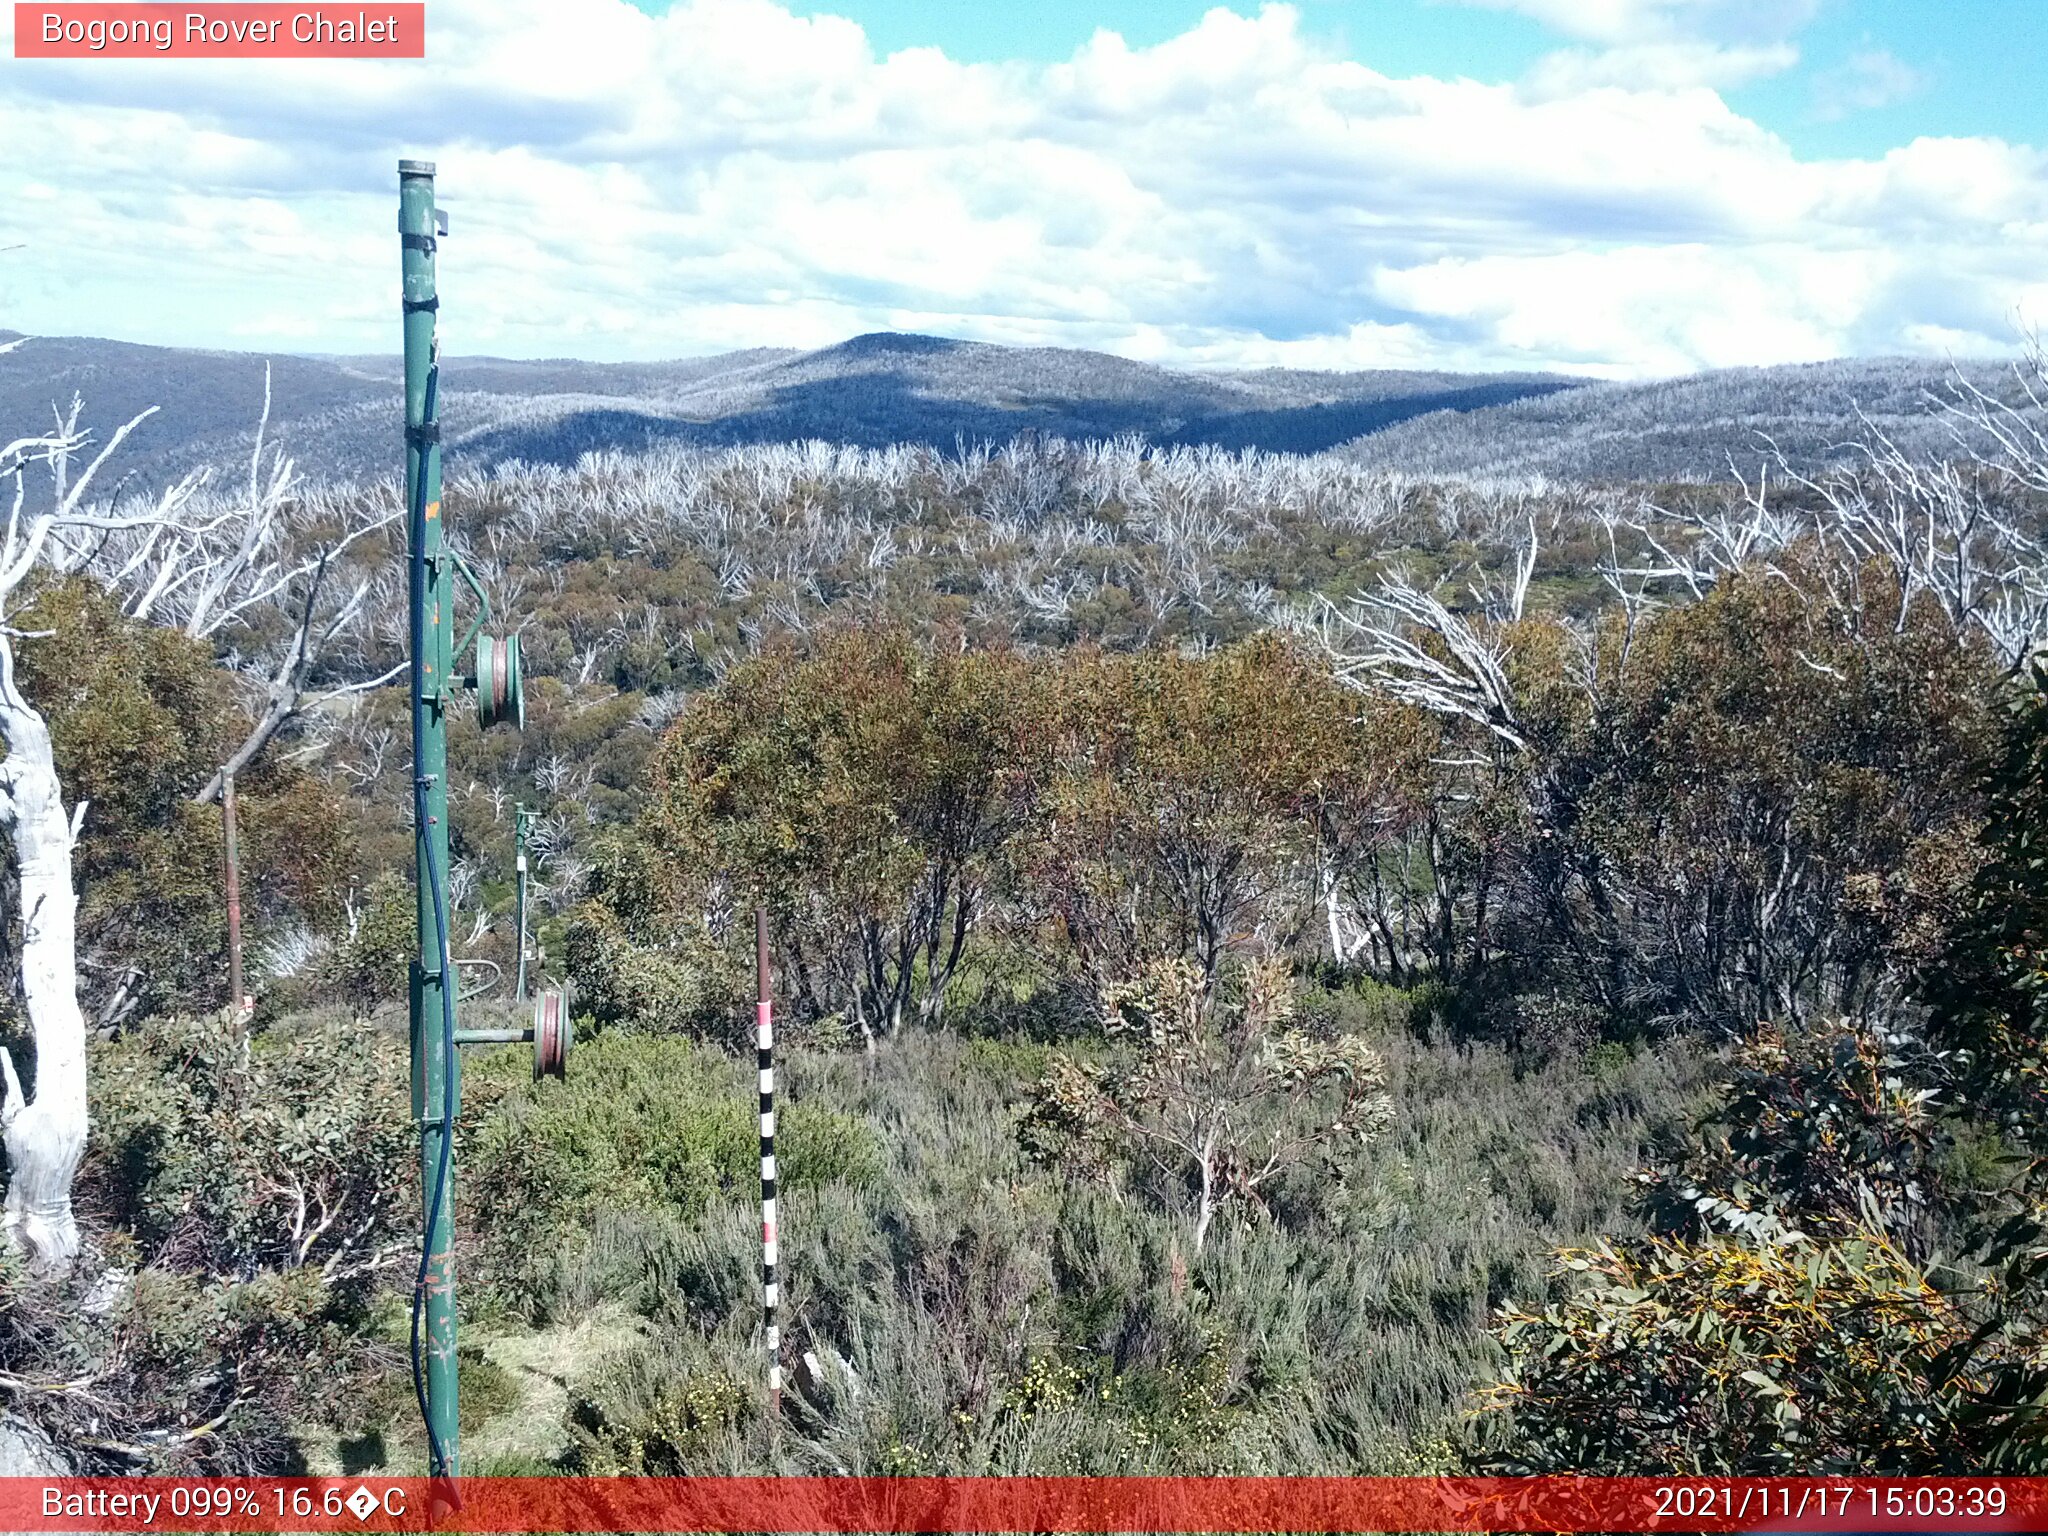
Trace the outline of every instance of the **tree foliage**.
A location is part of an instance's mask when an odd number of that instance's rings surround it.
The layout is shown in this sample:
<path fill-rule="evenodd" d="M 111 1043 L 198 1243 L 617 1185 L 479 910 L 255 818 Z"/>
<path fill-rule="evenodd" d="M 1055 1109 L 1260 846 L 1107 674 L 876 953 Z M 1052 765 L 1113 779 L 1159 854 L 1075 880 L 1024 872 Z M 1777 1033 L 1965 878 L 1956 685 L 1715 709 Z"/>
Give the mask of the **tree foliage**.
<path fill-rule="evenodd" d="M 383 1005 L 407 996 L 411 967 L 419 952 L 416 897 L 412 884 L 391 870 L 379 875 L 358 903 L 351 903 L 347 932 L 320 958 L 319 980 L 360 1019 L 366 1018 Z"/>
<path fill-rule="evenodd" d="M 1029 798 L 1023 769 L 1028 733 L 1021 661 L 1004 653 L 920 645 L 901 632 L 847 630 L 825 637 L 809 656 L 770 656 L 739 670 L 714 694 L 700 697 L 665 741 L 656 769 L 656 833 L 680 863 L 717 873 L 741 905 L 765 902 L 774 916 L 797 990 L 820 1011 L 839 998 L 863 1032 L 891 1033 L 909 1014 L 938 1018 L 969 938 L 984 911 L 995 858 Z"/>
<path fill-rule="evenodd" d="M 1718 1104 L 1692 1146 L 1678 1164 L 1644 1173 L 1647 1211 L 1660 1232 L 1691 1237 L 1730 1232 L 1751 1234 L 1791 1228 L 1819 1238 L 1845 1238 L 1880 1230 L 1910 1258 L 1925 1262 L 1938 1237 L 1943 1202 L 1958 1195 L 1939 1176 L 1949 1132 L 1939 1099 L 1943 1063 L 1914 1038 L 1832 1018 L 1789 1032 L 1781 1026 L 1763 1025 L 1732 1055 Z"/>
<path fill-rule="evenodd" d="M 1052 1061 L 1019 1128 L 1022 1144 L 1034 1158 L 1101 1168 L 1134 1163 L 1162 1179 L 1170 1196 L 1188 1201 L 1193 1249 L 1200 1252 L 1216 1212 L 1230 1203 L 1261 1212 L 1275 1179 L 1323 1162 L 1340 1178 L 1343 1156 L 1385 1132 L 1391 1111 L 1382 1059 L 1362 1038 L 1341 1034 L 1319 1038 L 1293 1026 L 1295 999 L 1285 966 L 1269 960 L 1249 963 L 1236 978 L 1240 995 L 1227 1001 L 1212 995 L 1211 980 L 1192 959 L 1155 959 L 1134 978 L 1103 988 L 1103 1024 L 1115 1054 L 1096 1068 L 1064 1055 Z"/>
<path fill-rule="evenodd" d="M 1557 687 L 1538 763 L 1539 825 L 1531 847 L 1532 899 L 1544 939 L 1579 963 L 1594 999 L 1620 1016 L 1687 1017 L 1737 1032 L 1758 1018 L 1880 1008 L 1895 1002 L 1902 973 L 1895 953 L 1918 910 L 1948 893 L 1914 886 L 1915 875 L 1954 878 L 1937 851 L 1970 840 L 1982 802 L 1978 784 L 1989 744 L 1991 665 L 1926 607 L 1886 613 L 1881 583 L 1869 582 L 1862 612 L 1850 612 L 1763 570 L 1723 579 L 1700 601 L 1655 614 L 1629 634 L 1621 615 L 1608 620 L 1586 667 L 1594 682 L 1571 700 Z"/>
<path fill-rule="evenodd" d="M 1512 1439 L 1487 1459 L 1494 1470 L 1520 1473 L 1594 1469 L 1604 1475 L 1827 1475 L 1849 1471 L 1955 1475 L 1981 1471 L 1981 1442 L 1968 1433 L 1969 1409 L 1983 1383 L 1951 1374 L 1943 1357 L 1970 1342 L 1974 1321 L 1896 1247 L 1871 1234 L 1824 1245 L 1795 1241 L 1779 1230 L 1753 1239 L 1660 1240 L 1566 1252 L 1559 1263 L 1565 1298 L 1539 1310 L 1503 1309 L 1498 1333 L 1512 1364 L 1482 1400 L 1485 1410 L 1512 1415 Z"/>
<path fill-rule="evenodd" d="M 220 809 L 190 802 L 248 726 L 229 679 L 215 667 L 210 649 L 178 632 L 128 620 L 105 589 L 82 577 L 47 582 L 14 619 L 31 636 L 19 643 L 18 672 L 24 689 L 49 719 L 58 771 L 74 801 L 85 805 L 73 866 L 79 894 L 81 982 L 93 1011 L 106 1023 L 180 1004 L 210 1005 L 226 996 L 226 918 Z M 260 763 L 238 785 L 242 843 L 244 921 L 253 940 L 270 924 L 296 918 L 330 923 L 339 913 L 338 886 L 346 852 L 328 788 L 288 764 Z"/>
<path fill-rule="evenodd" d="M 1998 756 L 1989 781 L 1990 808 L 1980 841 L 1983 863 L 1969 892 L 1965 914 L 1955 926 L 1925 988 L 1933 1010 L 1932 1036 L 1957 1054 L 1958 1088 L 1978 1114 L 1991 1117 L 2009 1137 L 2039 1153 L 2048 1098 L 2048 844 L 2048 667 L 2037 662 L 2014 683 Z"/>
<path fill-rule="evenodd" d="M 1393 816 L 1398 745 L 1386 734 L 1376 739 L 1326 673 L 1284 640 L 1266 635 L 1202 659 L 1154 651 L 1126 657 L 1080 652 L 1044 669 L 1050 704 L 1045 795 L 1020 858 L 1020 881 L 1058 924 L 1084 971 L 1096 979 L 1128 975 L 1155 958 L 1188 956 L 1209 976 L 1235 946 L 1295 944 L 1312 921 L 1319 895 L 1319 860 L 1335 844 L 1353 856 L 1369 855 L 1374 833 Z"/>
<path fill-rule="evenodd" d="M 2017 693 L 1988 785 L 1984 856 L 1922 992 L 1933 1001 L 1932 1020 L 1889 1031 L 1843 1020 L 1762 1029 L 1739 1051 L 1706 1132 L 1676 1166 L 1646 1175 L 1651 1215 L 1677 1234 L 1564 1255 L 1565 1297 L 1544 1310 L 1504 1309 L 1497 1329 L 1511 1365 L 1483 1403 L 1506 1426 L 1489 1463 L 1513 1470 L 1967 1473 L 2048 1465 L 2048 1248 L 2037 1159 L 1958 1161 L 1958 1147 L 1994 1136 L 2032 1152 L 2041 1052 L 2037 1003 L 2038 860 L 2033 854 L 2047 717 L 2038 673 Z"/>

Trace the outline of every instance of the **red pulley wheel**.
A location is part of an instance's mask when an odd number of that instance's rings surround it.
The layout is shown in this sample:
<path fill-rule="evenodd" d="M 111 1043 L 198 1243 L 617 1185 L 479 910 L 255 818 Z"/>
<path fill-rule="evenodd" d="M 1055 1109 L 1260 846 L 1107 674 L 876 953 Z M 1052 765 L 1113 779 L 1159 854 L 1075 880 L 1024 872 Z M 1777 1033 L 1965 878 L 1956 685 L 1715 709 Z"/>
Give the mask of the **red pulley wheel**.
<path fill-rule="evenodd" d="M 564 991 L 559 988 L 539 992 L 535 999 L 533 1020 L 534 1076 L 536 1080 L 544 1076 L 564 1077 L 573 1032 Z"/>
<path fill-rule="evenodd" d="M 524 729 L 523 684 L 519 639 L 517 633 L 500 638 L 489 635 L 479 635 L 476 644 L 476 685 L 479 722 L 485 730 L 507 722 L 517 729 Z"/>

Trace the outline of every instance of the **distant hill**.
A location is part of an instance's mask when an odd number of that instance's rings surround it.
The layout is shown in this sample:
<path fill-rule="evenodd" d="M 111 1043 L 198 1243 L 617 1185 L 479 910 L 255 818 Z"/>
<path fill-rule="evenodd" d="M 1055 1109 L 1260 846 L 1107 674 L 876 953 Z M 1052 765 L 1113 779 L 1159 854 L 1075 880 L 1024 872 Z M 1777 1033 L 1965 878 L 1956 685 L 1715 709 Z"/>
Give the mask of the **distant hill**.
<path fill-rule="evenodd" d="M 1573 387 L 1564 377 L 1413 372 L 1179 372 L 1085 350 L 1009 347 L 882 332 L 813 352 L 762 349 L 671 363 L 633 364 L 453 358 L 444 363 L 440 399 L 450 468 L 483 467 L 506 460 L 570 462 L 585 451 L 675 441 L 712 445 L 817 438 L 869 446 L 916 441 L 950 451 L 961 440 L 1006 442 L 1024 433 L 1090 439 L 1135 433 L 1158 445 L 1191 444 L 1315 453 L 1422 413 L 1469 410 Z M 51 403 L 84 395 L 88 422 L 103 432 L 153 403 L 162 409 L 132 440 L 123 467 L 151 477 L 203 464 L 229 466 L 247 454 L 262 401 L 263 355 L 151 347 L 96 339 L 39 338 L 0 360 L 0 421 L 32 425 L 50 420 Z M 273 356 L 273 434 L 311 475 L 345 478 L 381 474 L 396 460 L 399 358 Z"/>
<path fill-rule="evenodd" d="M 1946 363 L 1893 358 L 1726 370 L 1648 383 L 1600 383 L 1465 411 L 1422 413 L 1343 446 L 1340 456 L 1362 464 L 1417 474 L 1488 478 L 1540 475 L 1561 480 L 1726 480 L 1732 459 L 1745 475 L 1752 475 L 1767 436 L 1803 470 L 1848 456 L 1844 445 L 1864 431 L 1866 419 L 1910 452 L 1938 455 L 1955 451 L 1943 418 L 1928 396 L 1944 392 L 1953 372 Z M 2016 398 L 2009 364 L 1977 362 L 1961 365 L 1964 377 L 2000 397 Z"/>
<path fill-rule="evenodd" d="M 445 362 L 440 401 L 450 470 L 480 469 L 509 460 L 571 462 L 590 449 L 636 450 L 661 442 L 719 445 L 813 438 L 870 446 L 914 441 L 950 451 L 960 442 L 1006 442 L 1026 434 L 1084 439 L 1134 435 L 1160 446 L 1191 444 L 1338 455 L 1371 466 L 1418 474 L 1580 480 L 1726 478 L 1730 457 L 1747 466 L 1767 432 L 1803 467 L 1824 463 L 1859 429 L 1858 408 L 1910 447 L 1939 450 L 1949 441 L 1926 396 L 1948 373 L 1940 362 L 1892 359 L 1721 371 L 1655 383 L 1605 384 L 1538 374 L 1174 370 L 1078 349 L 1009 347 L 879 332 L 811 352 L 767 348 L 651 365 L 456 357 Z M 83 395 L 88 425 L 103 433 L 150 404 L 162 407 L 122 454 L 122 471 L 142 482 L 204 464 L 229 473 L 246 457 L 261 406 L 264 355 L 41 337 L 0 359 L 0 421 L 13 433 L 49 422 L 52 403 Z M 312 477 L 349 479 L 387 474 L 398 460 L 399 358 L 273 355 L 273 435 Z M 1999 365 L 1970 364 L 1970 376 L 1990 385 L 2006 378 Z"/>

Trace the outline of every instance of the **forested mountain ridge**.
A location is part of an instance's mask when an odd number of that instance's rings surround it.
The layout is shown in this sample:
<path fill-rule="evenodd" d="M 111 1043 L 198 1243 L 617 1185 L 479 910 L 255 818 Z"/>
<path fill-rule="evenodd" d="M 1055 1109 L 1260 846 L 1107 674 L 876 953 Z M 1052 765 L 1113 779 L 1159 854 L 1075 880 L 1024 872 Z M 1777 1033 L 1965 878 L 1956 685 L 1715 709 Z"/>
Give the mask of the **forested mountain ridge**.
<path fill-rule="evenodd" d="M 450 468 L 485 468 L 511 459 L 568 464 L 587 451 L 672 444 L 714 446 L 816 439 L 867 447 L 915 443 L 950 451 L 962 442 L 1002 444 L 1025 434 L 1087 440 L 1136 435 L 1151 443 L 1315 453 L 1418 413 L 1463 410 L 1572 386 L 1570 379 L 1536 374 L 1471 375 L 1425 372 L 1183 372 L 1078 349 L 1011 347 L 878 332 L 812 352 L 756 349 L 675 362 L 600 364 L 567 359 L 448 358 L 440 396 Z M 122 420 L 153 404 L 160 414 L 132 439 L 125 467 L 139 476 L 181 471 L 245 454 L 262 407 L 264 355 L 151 347 L 89 338 L 39 338 L 0 361 L 0 407 L 17 419 L 38 420 L 79 392 L 97 420 Z M 398 358 L 282 356 L 268 359 L 273 369 L 273 427 L 311 477 L 331 480 L 376 477 L 390 466 L 400 372 Z"/>
<path fill-rule="evenodd" d="M 1803 471 L 1851 457 L 1850 444 L 1874 426 L 1912 456 L 1940 457 L 1954 449 L 1947 416 L 1933 404 L 1956 378 L 2000 396 L 2012 389 L 2011 365 L 1991 361 L 1949 365 L 1920 359 L 1871 358 L 1762 368 L 1729 369 L 1649 382 L 1605 382 L 1455 413 L 1439 411 L 1413 417 L 1346 445 L 1342 454 L 1366 466 L 1410 474 L 1480 478 L 1542 476 L 1566 481 L 1725 480 L 1771 444 Z"/>
<path fill-rule="evenodd" d="M 675 362 L 603 364 L 564 359 L 448 358 L 440 401 L 452 471 L 511 462 L 573 464 L 583 452 L 819 440 L 855 446 L 1001 444 L 1026 436 L 1311 454 L 1330 451 L 1389 472 L 1470 478 L 1542 476 L 1562 480 L 1719 480 L 1770 437 L 1805 470 L 1840 457 L 1867 417 L 1911 450 L 1934 450 L 1948 439 L 1931 397 L 1949 377 L 1948 365 L 1930 360 L 1884 359 L 1722 371 L 1647 383 L 1588 383 L 1555 375 L 1402 371 L 1176 370 L 1079 349 L 1011 347 L 879 332 L 814 351 L 755 349 Z M 154 404 L 160 410 L 126 445 L 123 470 L 141 482 L 246 454 L 263 404 L 263 366 L 272 367 L 272 432 L 313 479 L 376 479 L 392 468 L 399 374 L 398 358 L 293 356 L 152 347 L 86 338 L 39 338 L 0 360 L 0 406 L 18 420 L 39 421 L 80 393 L 96 421 L 121 421 Z M 1969 380 L 1990 389 L 2008 376 L 2002 364 L 1967 364 Z"/>

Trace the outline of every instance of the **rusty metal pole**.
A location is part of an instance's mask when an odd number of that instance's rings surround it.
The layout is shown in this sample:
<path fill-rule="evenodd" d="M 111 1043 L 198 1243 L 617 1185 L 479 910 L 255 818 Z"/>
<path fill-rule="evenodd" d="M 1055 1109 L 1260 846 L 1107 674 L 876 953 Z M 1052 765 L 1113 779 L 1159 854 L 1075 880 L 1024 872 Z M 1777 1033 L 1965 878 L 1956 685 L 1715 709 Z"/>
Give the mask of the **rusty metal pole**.
<path fill-rule="evenodd" d="M 225 848 L 225 888 L 227 915 L 230 993 L 232 1006 L 238 1020 L 244 1012 L 244 984 L 237 828 L 237 807 L 234 776 L 230 773 L 223 776 L 222 799 Z"/>
<path fill-rule="evenodd" d="M 764 907 L 756 907 L 757 1017 L 763 1241 L 763 1302 L 771 1435 L 779 1427 L 781 1391 L 778 1312 L 778 1228 L 776 1192 L 773 1029 L 773 1010 L 768 949 L 767 915 Z"/>

